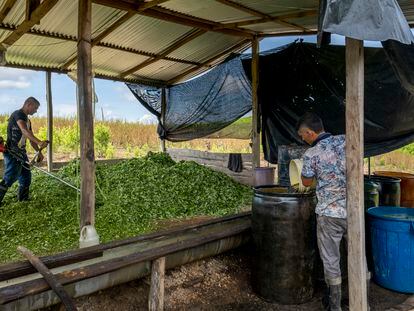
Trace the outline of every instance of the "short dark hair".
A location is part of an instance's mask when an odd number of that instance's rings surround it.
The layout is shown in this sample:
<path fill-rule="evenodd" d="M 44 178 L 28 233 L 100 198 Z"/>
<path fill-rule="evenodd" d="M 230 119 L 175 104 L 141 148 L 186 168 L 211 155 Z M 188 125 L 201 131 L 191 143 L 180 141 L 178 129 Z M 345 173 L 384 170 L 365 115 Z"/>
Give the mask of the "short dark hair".
<path fill-rule="evenodd" d="M 320 117 L 314 113 L 312 112 L 307 112 L 299 119 L 296 125 L 296 129 L 299 130 L 300 127 L 306 127 L 312 130 L 316 133 L 319 133 L 325 130 L 324 129 L 323 123 Z"/>
<path fill-rule="evenodd" d="M 40 106 L 40 102 L 35 98 L 31 96 L 32 97 L 28 97 L 25 101 L 24 104 L 27 105 L 25 104 L 33 103 L 39 106 Z"/>

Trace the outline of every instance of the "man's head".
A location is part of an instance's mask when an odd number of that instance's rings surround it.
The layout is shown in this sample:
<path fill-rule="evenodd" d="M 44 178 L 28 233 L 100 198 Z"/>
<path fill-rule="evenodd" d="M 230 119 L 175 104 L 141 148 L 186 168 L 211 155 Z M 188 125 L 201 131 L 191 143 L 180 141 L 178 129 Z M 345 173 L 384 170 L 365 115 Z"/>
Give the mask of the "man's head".
<path fill-rule="evenodd" d="M 301 139 L 310 145 L 315 141 L 320 134 L 324 132 L 324 128 L 322 120 L 314 113 L 308 112 L 301 117 L 297 123 L 297 132 Z"/>
<path fill-rule="evenodd" d="M 35 98 L 34 97 L 30 97 L 25 100 L 22 110 L 28 115 L 32 115 L 37 112 L 38 109 L 40 105 L 39 101 Z"/>

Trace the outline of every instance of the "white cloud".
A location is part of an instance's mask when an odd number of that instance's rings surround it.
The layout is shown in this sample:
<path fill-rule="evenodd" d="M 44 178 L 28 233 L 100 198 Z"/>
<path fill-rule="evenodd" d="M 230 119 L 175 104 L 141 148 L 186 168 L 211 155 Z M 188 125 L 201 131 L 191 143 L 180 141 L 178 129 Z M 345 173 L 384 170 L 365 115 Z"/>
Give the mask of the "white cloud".
<path fill-rule="evenodd" d="M 33 72 L 19 69 L 0 67 L 0 89 L 28 89 L 31 85 L 31 81 L 35 75 Z"/>
<path fill-rule="evenodd" d="M 0 89 L 21 89 L 25 89 L 30 87 L 31 83 L 28 81 L 22 81 L 4 80 L 0 80 Z"/>
<path fill-rule="evenodd" d="M 157 119 L 154 115 L 148 114 L 143 115 L 139 120 L 138 119 L 139 123 L 148 124 L 153 124 L 157 123 Z"/>
<path fill-rule="evenodd" d="M 138 101 L 135 96 L 134 96 L 130 90 L 126 91 L 128 92 L 122 92 L 122 98 L 128 102 L 137 103 L 138 103 Z"/>

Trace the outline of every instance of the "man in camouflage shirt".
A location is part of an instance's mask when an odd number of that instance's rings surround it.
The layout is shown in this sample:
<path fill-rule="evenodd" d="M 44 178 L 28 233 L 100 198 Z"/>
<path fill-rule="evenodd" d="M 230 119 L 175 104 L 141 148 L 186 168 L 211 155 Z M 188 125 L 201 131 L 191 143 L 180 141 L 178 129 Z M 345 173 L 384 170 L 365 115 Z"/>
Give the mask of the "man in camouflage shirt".
<path fill-rule="evenodd" d="M 337 311 L 341 309 L 341 284 L 340 253 L 340 246 L 342 238 L 347 236 L 346 183 L 345 146 L 345 135 L 334 136 L 324 131 L 322 120 L 316 115 L 312 113 L 307 113 L 298 121 L 298 135 L 307 143 L 312 146 L 303 155 L 302 181 L 305 186 L 310 186 L 315 178 L 316 180 L 316 193 L 318 202 L 315 211 L 317 215 L 317 239 L 320 255 L 323 263 L 325 280 L 329 288 L 329 310 Z"/>

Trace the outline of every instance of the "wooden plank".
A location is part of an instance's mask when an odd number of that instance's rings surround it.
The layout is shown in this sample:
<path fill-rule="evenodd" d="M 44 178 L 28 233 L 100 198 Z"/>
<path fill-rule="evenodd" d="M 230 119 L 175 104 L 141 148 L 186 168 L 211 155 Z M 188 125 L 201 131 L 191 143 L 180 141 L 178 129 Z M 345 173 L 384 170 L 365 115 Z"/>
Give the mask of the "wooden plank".
<path fill-rule="evenodd" d="M 80 220 L 80 228 L 89 224 L 94 225 L 95 219 L 95 169 L 93 111 L 92 98 L 92 72 L 91 49 L 91 20 L 92 4 L 91 0 L 79 0 L 78 15 L 78 55 L 77 76 L 78 98 L 78 109 L 80 133 L 80 171 L 81 179 Z"/>
<path fill-rule="evenodd" d="M 140 5 L 140 10 L 145 10 L 166 2 L 170 0 L 153 0 L 148 2 L 142 3 Z"/>
<path fill-rule="evenodd" d="M 18 0 L 6 0 L 3 6 L 1 7 L 0 12 L 0 23 L 4 23 L 3 22 L 6 17 L 17 1 Z"/>
<path fill-rule="evenodd" d="M 251 66 L 252 76 L 252 148 L 253 164 L 253 168 L 260 167 L 260 117 L 258 103 L 258 94 L 259 72 L 259 42 L 256 37 L 252 42 L 252 62 Z"/>
<path fill-rule="evenodd" d="M 238 27 L 253 25 L 257 24 L 264 23 L 271 21 L 275 21 L 280 20 L 284 21 L 288 19 L 293 19 L 311 16 L 317 16 L 318 12 L 317 10 L 307 10 L 305 11 L 299 11 L 281 15 L 275 16 L 271 16 L 271 20 L 268 19 L 270 18 L 263 18 L 251 20 L 241 21 L 242 22 L 229 23 L 226 25 L 232 25 Z M 301 31 L 303 34 L 303 29 Z M 306 32 L 308 31 L 310 30 L 306 30 Z"/>
<path fill-rule="evenodd" d="M 46 71 L 46 90 L 47 112 L 47 139 L 49 143 L 47 147 L 47 169 L 50 173 L 53 169 L 53 113 L 52 96 L 51 77 L 51 73 L 50 71 Z"/>
<path fill-rule="evenodd" d="M 113 241 L 86 248 L 73 250 L 66 252 L 50 256 L 41 257 L 42 262 L 49 268 L 54 268 L 102 256 L 103 251 L 139 242 L 166 237 L 171 235 L 174 236 L 196 229 L 221 223 L 225 223 L 231 221 L 242 218 L 250 217 L 251 212 L 238 213 L 239 214 L 215 218 L 190 225 L 179 226 L 174 228 L 137 236 L 126 239 Z M 24 261 L 1 265 L 0 266 L 0 281 L 2 281 L 36 272 L 28 261 Z"/>
<path fill-rule="evenodd" d="M 364 119 L 364 56 L 363 41 L 346 38 L 346 162 L 348 229 L 348 273 L 350 310 L 356 310 L 367 311 L 367 294 L 366 281 L 365 246 L 364 207 L 363 161 L 363 150 L 364 142 L 363 138 L 364 128 L 363 117 Z"/>
<path fill-rule="evenodd" d="M 202 68 L 210 65 L 224 56 L 236 51 L 243 50 L 249 44 L 250 40 L 243 40 L 218 54 L 204 62 L 198 66 L 190 69 L 167 81 L 167 84 L 173 84 L 179 81 Z"/>
<path fill-rule="evenodd" d="M 32 28 L 36 24 L 51 10 L 58 1 L 59 0 L 45 0 L 32 12 L 30 20 L 26 20 L 19 25 L 15 31 L 11 34 L 3 41 L 1 45 L 3 48 L 7 48 L 12 45 Z"/>
<path fill-rule="evenodd" d="M 148 311 L 160 311 L 164 310 L 164 290 L 165 268 L 165 264 L 166 258 L 162 257 L 152 261 L 151 274 L 151 282 L 149 294 L 148 305 Z"/>
<path fill-rule="evenodd" d="M 206 33 L 206 31 L 204 30 L 193 29 L 177 41 L 165 49 L 157 55 L 125 71 L 120 74 L 120 77 L 124 78 L 125 77 L 140 70 L 140 69 L 144 68 L 157 61 L 163 58 L 174 51 L 178 49 L 189 42 L 202 35 Z"/>
<path fill-rule="evenodd" d="M 18 251 L 26 257 L 30 262 L 39 272 L 44 278 L 44 279 L 48 284 L 51 287 L 61 300 L 65 307 L 69 311 L 76 311 L 77 309 L 74 303 L 61 284 L 57 280 L 48 268 L 42 263 L 40 259 L 36 256 L 28 249 L 22 246 L 18 246 Z"/>
<path fill-rule="evenodd" d="M 32 14 L 36 8 L 40 5 L 40 0 L 26 0 L 26 14 L 25 19 L 30 21 Z"/>
<path fill-rule="evenodd" d="M 255 16 L 260 17 L 267 22 L 272 22 L 285 26 L 297 29 L 303 31 L 308 30 L 304 27 L 291 22 L 289 22 L 279 18 L 273 18 L 273 17 L 269 15 L 238 3 L 230 0 L 215 0 L 223 4 L 234 8 Z"/>
<path fill-rule="evenodd" d="M 161 20 L 201 29 L 208 31 L 212 31 L 234 36 L 251 38 L 255 33 L 255 32 L 241 28 L 233 27 L 227 27 L 226 24 L 216 22 L 191 16 L 160 7 L 154 7 L 144 10 L 140 10 L 140 6 L 135 3 L 123 0 L 114 1 L 110 0 L 93 0 L 94 3 L 118 9 L 128 11 L 135 12 L 135 13 Z"/>
<path fill-rule="evenodd" d="M 94 277 L 142 262 L 149 261 L 175 253 L 184 250 L 189 249 L 225 238 L 249 232 L 251 227 L 250 220 L 247 220 L 234 225 L 228 228 L 214 232 L 201 236 L 196 236 L 187 240 L 152 248 L 138 253 L 134 253 L 121 257 L 114 258 L 87 266 L 56 274 L 56 280 L 63 285 Z M 0 288 L 0 304 L 4 304 L 28 295 L 34 295 L 49 289 L 49 286 L 44 279 L 36 279 L 22 283 Z"/>

